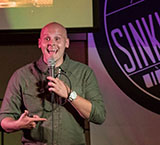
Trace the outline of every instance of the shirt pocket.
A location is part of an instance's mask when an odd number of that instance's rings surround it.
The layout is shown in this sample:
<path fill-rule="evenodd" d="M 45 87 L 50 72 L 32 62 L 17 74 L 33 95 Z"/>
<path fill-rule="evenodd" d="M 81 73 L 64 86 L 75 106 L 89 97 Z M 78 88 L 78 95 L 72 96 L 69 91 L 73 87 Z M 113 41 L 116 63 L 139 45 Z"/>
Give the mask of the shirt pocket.
<path fill-rule="evenodd" d="M 43 99 L 39 97 L 39 95 L 35 88 L 33 87 L 29 89 L 26 89 L 23 94 L 23 100 L 25 108 L 31 113 L 36 113 L 43 110 Z"/>

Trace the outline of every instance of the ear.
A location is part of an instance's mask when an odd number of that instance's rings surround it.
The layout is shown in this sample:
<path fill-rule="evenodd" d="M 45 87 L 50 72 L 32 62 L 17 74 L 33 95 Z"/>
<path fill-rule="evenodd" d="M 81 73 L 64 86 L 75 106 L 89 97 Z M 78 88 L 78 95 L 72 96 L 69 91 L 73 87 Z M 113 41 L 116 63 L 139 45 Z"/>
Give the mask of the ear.
<path fill-rule="evenodd" d="M 41 39 L 39 37 L 38 42 L 38 48 L 41 48 Z"/>
<path fill-rule="evenodd" d="M 69 44 L 70 44 L 69 38 L 67 38 L 66 41 L 65 47 L 68 48 L 69 48 Z"/>

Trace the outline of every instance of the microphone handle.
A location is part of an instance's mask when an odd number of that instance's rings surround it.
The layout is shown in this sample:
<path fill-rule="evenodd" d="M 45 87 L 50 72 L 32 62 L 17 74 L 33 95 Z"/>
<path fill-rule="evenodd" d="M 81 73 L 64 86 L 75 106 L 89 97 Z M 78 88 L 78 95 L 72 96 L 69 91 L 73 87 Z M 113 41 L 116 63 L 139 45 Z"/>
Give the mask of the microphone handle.
<path fill-rule="evenodd" d="M 54 79 L 55 77 L 55 66 L 53 65 L 52 64 L 49 68 L 49 76 L 53 77 Z"/>
<path fill-rule="evenodd" d="M 55 77 L 55 66 L 53 65 L 52 64 L 49 68 L 49 76 L 53 77 L 54 79 Z M 54 101 L 54 96 L 55 96 L 54 92 L 51 92 L 51 102 L 53 105 Z"/>

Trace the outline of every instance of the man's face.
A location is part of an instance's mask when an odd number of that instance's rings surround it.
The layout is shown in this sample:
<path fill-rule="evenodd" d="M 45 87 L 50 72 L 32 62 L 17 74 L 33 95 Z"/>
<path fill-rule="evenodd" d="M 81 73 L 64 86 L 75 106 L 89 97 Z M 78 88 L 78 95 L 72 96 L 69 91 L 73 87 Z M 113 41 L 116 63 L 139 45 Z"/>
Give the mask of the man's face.
<path fill-rule="evenodd" d="M 56 66 L 58 66 L 62 64 L 63 63 L 63 59 L 65 48 L 68 48 L 69 46 L 69 39 L 67 37 L 66 30 L 64 28 L 57 24 L 50 24 L 42 29 L 40 38 L 39 39 L 39 48 L 41 48 L 43 55 L 43 59 L 45 63 L 48 63 L 48 59 L 52 57 L 56 62 Z"/>

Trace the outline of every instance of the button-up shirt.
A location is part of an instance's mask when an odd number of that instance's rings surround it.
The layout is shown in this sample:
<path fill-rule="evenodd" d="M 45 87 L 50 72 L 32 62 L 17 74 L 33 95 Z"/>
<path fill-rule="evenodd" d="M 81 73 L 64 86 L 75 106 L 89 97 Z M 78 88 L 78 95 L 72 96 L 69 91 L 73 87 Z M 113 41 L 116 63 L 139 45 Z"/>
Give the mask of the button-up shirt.
<path fill-rule="evenodd" d="M 48 66 L 44 62 L 42 57 L 37 61 L 29 64 L 17 70 L 12 76 L 8 84 L 0 112 L 0 121 L 6 117 L 11 117 L 17 120 L 25 110 L 28 110 L 31 115 L 37 115 L 47 119 L 47 121 L 37 123 L 36 127 L 30 130 L 24 129 L 23 132 L 22 142 L 26 145 L 50 145 L 54 142 L 55 145 L 85 145 L 84 120 L 79 114 L 69 101 L 61 98 L 55 94 L 53 95 L 54 99 L 54 103 L 51 103 L 51 94 L 48 90 L 47 81 L 46 77 L 48 76 Z M 88 121 L 98 124 L 104 123 L 106 113 L 103 101 L 94 72 L 86 65 L 76 61 L 71 60 L 67 54 L 65 54 L 63 64 L 59 67 L 55 69 L 56 78 L 58 77 L 80 96 L 88 100 L 92 103 L 92 107 L 90 115 Z"/>

